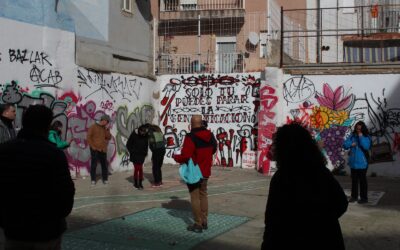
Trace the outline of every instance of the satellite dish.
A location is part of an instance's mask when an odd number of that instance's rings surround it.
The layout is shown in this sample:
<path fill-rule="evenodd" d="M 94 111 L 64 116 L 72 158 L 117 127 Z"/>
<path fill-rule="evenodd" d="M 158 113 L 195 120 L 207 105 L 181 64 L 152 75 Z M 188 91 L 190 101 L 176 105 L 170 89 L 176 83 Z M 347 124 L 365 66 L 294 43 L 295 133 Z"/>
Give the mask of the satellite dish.
<path fill-rule="evenodd" d="M 248 39 L 250 43 L 250 44 L 254 45 L 254 46 L 258 44 L 259 40 L 259 37 L 257 33 L 255 32 L 250 32 L 249 35 Z"/>

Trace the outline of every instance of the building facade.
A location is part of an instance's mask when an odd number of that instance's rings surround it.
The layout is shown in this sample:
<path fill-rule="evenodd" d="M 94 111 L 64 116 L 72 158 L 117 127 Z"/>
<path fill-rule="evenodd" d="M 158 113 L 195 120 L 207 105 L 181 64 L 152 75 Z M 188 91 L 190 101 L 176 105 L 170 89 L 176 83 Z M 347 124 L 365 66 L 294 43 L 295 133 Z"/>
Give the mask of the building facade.
<path fill-rule="evenodd" d="M 57 8 L 62 12 L 68 13 L 74 21 L 76 29 L 76 63 L 80 66 L 104 72 L 116 72 L 146 77 L 153 77 L 153 18 L 151 12 L 150 1 L 117 0 L 119 1 L 101 0 L 85 1 L 71 0 L 66 1 L 60 1 Z"/>
<path fill-rule="evenodd" d="M 0 2 L 0 29 L 2 33 L 0 41 L 0 103 L 15 104 L 17 111 L 17 118 L 15 122 L 17 129 L 21 129 L 21 120 L 24 110 L 31 104 L 44 104 L 53 110 L 54 118 L 63 124 L 62 138 L 71 142 L 70 147 L 64 151 L 69 161 L 71 173 L 76 176 L 86 176 L 90 167 L 90 151 L 86 138 L 88 128 L 106 114 L 112 117 L 110 128 L 113 136 L 109 144 L 107 156 L 111 172 L 132 169 L 125 145 L 127 139 L 133 130 L 143 124 L 157 122 L 158 100 L 155 98 L 158 88 L 154 80 L 152 66 L 152 40 L 150 6 L 135 5 L 138 1 L 102 1 L 78 1 L 6 0 Z"/>

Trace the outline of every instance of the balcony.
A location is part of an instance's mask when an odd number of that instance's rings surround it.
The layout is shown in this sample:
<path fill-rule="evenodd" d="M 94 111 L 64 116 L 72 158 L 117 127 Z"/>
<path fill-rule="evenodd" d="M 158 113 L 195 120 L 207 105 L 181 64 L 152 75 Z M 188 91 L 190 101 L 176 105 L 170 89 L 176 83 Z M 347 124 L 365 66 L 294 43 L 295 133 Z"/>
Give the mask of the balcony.
<path fill-rule="evenodd" d="M 204 55 L 199 56 L 194 54 L 161 54 L 158 59 L 158 68 L 157 73 L 161 75 L 162 74 L 187 74 L 210 73 L 222 73 L 226 74 L 231 73 L 240 73 L 244 72 L 244 57 L 243 53 L 237 52 L 233 53 L 216 53 Z"/>
<path fill-rule="evenodd" d="M 160 20 L 192 20 L 197 19 L 200 14 L 202 19 L 207 18 L 234 18 L 239 17 L 243 18 L 245 13 L 245 0 L 165 0 L 160 2 Z"/>

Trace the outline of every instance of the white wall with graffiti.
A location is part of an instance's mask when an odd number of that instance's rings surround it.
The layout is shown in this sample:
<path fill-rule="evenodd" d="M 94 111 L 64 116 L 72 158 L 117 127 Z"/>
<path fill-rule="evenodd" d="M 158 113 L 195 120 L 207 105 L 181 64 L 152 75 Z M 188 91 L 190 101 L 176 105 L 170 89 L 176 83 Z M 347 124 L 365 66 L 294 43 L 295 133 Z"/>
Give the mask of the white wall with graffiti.
<path fill-rule="evenodd" d="M 15 124 L 20 130 L 22 113 L 30 104 L 45 104 L 54 111 L 54 119 L 62 122 L 64 126 L 62 134 L 66 140 L 72 140 L 71 145 L 66 151 L 72 173 L 78 175 L 87 175 L 90 164 L 90 152 L 86 140 L 86 133 L 89 127 L 103 114 L 109 114 L 112 118 L 111 129 L 113 136 L 108 149 L 108 159 L 110 163 L 110 171 L 118 171 L 131 168 L 126 153 L 125 145 L 127 138 L 133 130 L 142 124 L 155 122 L 154 118 L 157 113 L 158 101 L 158 89 L 154 81 L 134 76 L 110 73 L 108 74 L 96 72 L 75 65 L 75 36 L 73 32 L 20 22 L 0 17 L 0 27 L 7 27 L 7 29 L 3 28 L 0 43 L 0 103 L 11 103 L 17 105 L 17 117 Z"/>
<path fill-rule="evenodd" d="M 281 107 L 283 111 L 280 123 L 287 123 L 295 120 L 308 126 L 314 132 L 317 139 L 323 141 L 323 147 L 332 168 L 340 168 L 349 169 L 346 163 L 347 155 L 342 149 L 342 143 L 357 121 L 362 120 L 367 124 L 373 140 L 372 156 L 375 160 L 370 166 L 370 172 L 375 172 L 382 175 L 396 176 L 400 175 L 400 75 L 392 74 L 365 74 L 363 75 L 306 75 L 302 76 L 284 75 L 281 82 L 282 94 Z"/>
<path fill-rule="evenodd" d="M 174 149 L 181 146 L 184 137 L 190 130 L 190 119 L 193 114 L 202 114 L 204 119 L 208 122 L 208 127 L 214 134 L 218 143 L 218 148 L 214 164 L 229 167 L 256 168 L 256 155 L 258 128 L 258 119 L 257 115 L 260 104 L 259 94 L 260 86 L 260 73 L 246 73 L 244 74 L 214 75 L 168 75 L 160 76 L 158 80 L 160 84 L 160 122 L 164 129 L 168 149 L 165 163 L 176 163 L 170 158 Z"/>

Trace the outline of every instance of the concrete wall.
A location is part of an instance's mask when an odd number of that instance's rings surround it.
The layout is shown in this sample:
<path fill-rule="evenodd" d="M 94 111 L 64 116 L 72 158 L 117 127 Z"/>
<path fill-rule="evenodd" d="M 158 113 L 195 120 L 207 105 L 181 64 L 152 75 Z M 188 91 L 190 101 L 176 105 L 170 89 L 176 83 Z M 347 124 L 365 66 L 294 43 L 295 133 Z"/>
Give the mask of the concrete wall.
<path fill-rule="evenodd" d="M 165 162 L 171 163 L 175 163 L 171 156 L 174 149 L 181 146 L 184 137 L 190 130 L 190 119 L 193 114 L 203 114 L 203 116 L 208 122 L 209 127 L 216 137 L 218 142 L 218 150 L 213 164 L 231 167 L 256 168 L 256 150 L 258 141 L 257 137 L 258 131 L 258 119 L 257 114 L 259 106 L 260 73 L 245 73 L 247 74 L 223 75 L 167 75 L 161 76 L 157 79 L 161 86 L 160 99 L 160 122 L 164 129 L 168 148 Z"/>
<path fill-rule="evenodd" d="M 324 149 L 330 164 L 329 168 L 344 167 L 348 170 L 347 163 L 347 153 L 342 150 L 342 144 L 344 139 L 350 132 L 356 122 L 362 120 L 366 123 L 372 135 L 373 145 L 385 143 L 389 144 L 392 152 L 392 161 L 381 162 L 370 164 L 369 172 L 375 172 L 379 175 L 394 176 L 399 176 L 400 148 L 400 99 L 400 75 L 396 74 L 332 75 L 284 75 L 280 78 L 281 73 L 279 69 L 274 76 L 279 85 L 279 104 L 277 126 L 296 120 L 311 128 L 316 138 L 324 142 Z M 268 68 L 267 72 L 277 69 Z"/>
<path fill-rule="evenodd" d="M 77 175 L 87 175 L 90 163 L 90 153 L 86 138 L 86 131 L 104 112 L 112 117 L 111 130 L 113 137 L 109 144 L 108 155 L 111 171 L 119 171 L 132 168 L 126 155 L 125 143 L 132 130 L 147 122 L 153 122 L 158 106 L 153 96 L 156 86 L 153 81 L 132 75 L 114 74 L 108 74 L 91 71 L 76 65 L 74 61 L 75 46 L 75 36 L 73 32 L 22 22 L 0 17 L 0 28 L 3 32 L 0 42 L 0 103 L 14 103 L 17 107 L 17 117 L 15 124 L 20 130 L 22 113 L 31 104 L 45 104 L 54 111 L 54 119 L 63 122 L 63 137 L 68 140 L 72 140 L 71 146 L 65 151 L 67 156 L 72 174 Z"/>
<path fill-rule="evenodd" d="M 0 3 L 0 17 L 8 18 L 32 24 L 43 26 L 50 27 L 63 30 L 74 31 L 75 27 L 72 19 L 69 14 L 63 11 L 56 11 L 57 7 L 58 9 L 57 1 L 25 0 L 2 0 Z"/>
<path fill-rule="evenodd" d="M 76 25 L 76 62 L 80 66 L 107 72 L 115 72 L 132 74 L 147 77 L 153 77 L 153 49 L 152 16 L 150 10 L 150 2 L 146 1 L 132 1 L 133 12 L 129 13 L 122 10 L 122 0 L 96 0 L 92 1 L 62 0 L 60 3 L 59 9 L 69 14 L 73 18 Z"/>
<path fill-rule="evenodd" d="M 109 7 L 108 0 L 92 0 L 88 1 L 76 0 L 60 0 L 56 10 L 67 13 L 74 21 L 75 25 L 75 32 L 77 37 L 87 38 L 107 42 L 109 37 Z"/>

